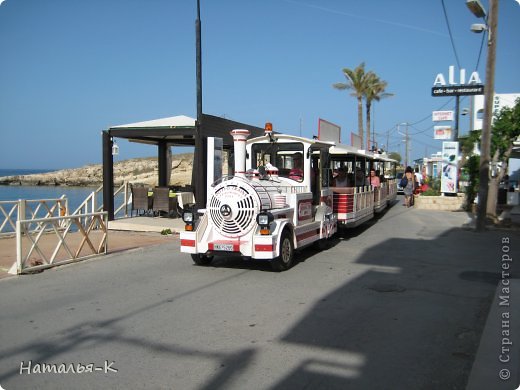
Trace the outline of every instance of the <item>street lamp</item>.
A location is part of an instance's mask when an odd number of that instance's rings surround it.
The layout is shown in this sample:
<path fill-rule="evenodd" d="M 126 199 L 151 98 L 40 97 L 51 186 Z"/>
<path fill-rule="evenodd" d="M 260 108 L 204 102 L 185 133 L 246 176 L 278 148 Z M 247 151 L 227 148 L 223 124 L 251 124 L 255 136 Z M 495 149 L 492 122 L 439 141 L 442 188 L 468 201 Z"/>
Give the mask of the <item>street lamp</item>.
<path fill-rule="evenodd" d="M 486 65 L 486 81 L 484 95 L 484 114 L 481 141 L 481 149 L 479 173 L 479 185 L 478 202 L 476 226 L 477 231 L 483 231 L 485 228 L 486 212 L 489 187 L 489 172 L 491 131 L 492 109 L 494 90 L 495 67 L 498 14 L 498 0 L 489 0 L 489 19 L 479 0 L 467 0 L 466 5 L 475 16 L 486 20 L 485 28 L 475 25 L 472 26 L 472 31 L 479 32 L 488 31 L 488 51 Z"/>
<path fill-rule="evenodd" d="M 485 18 L 486 16 L 486 12 L 480 1 L 481 0 L 466 0 L 466 5 L 471 12 L 477 17 L 481 18 Z"/>
<path fill-rule="evenodd" d="M 112 151 L 112 155 L 115 156 L 119 155 L 119 147 L 116 142 L 117 141 L 113 140 Z"/>

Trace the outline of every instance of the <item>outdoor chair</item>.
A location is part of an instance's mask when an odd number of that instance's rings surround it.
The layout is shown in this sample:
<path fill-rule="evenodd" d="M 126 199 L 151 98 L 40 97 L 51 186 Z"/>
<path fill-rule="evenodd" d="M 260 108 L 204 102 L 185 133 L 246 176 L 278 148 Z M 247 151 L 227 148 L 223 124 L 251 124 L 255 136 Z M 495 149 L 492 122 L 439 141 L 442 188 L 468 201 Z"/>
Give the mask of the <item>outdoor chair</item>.
<path fill-rule="evenodd" d="M 150 209 L 149 205 L 148 194 L 148 189 L 144 187 L 131 187 L 132 197 L 132 203 L 131 216 L 133 216 L 133 212 L 135 209 L 137 217 L 142 209 L 143 214 L 148 213 Z"/>
<path fill-rule="evenodd" d="M 168 187 L 155 187 L 153 191 L 153 204 L 152 208 L 154 213 L 160 214 L 162 212 L 167 214 L 167 216 L 171 216 L 173 212 L 176 217 L 178 214 L 177 210 L 178 202 L 175 197 L 170 197 L 169 194 L 170 191 Z"/>

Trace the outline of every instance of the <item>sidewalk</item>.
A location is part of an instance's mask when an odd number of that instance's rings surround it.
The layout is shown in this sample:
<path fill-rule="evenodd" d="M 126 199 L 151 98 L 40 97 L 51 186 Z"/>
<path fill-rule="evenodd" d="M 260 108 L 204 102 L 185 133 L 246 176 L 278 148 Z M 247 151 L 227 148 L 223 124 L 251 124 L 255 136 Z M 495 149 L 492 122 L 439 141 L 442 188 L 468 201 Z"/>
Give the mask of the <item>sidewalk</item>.
<path fill-rule="evenodd" d="M 502 279 L 499 283 L 487 318 L 485 327 L 481 337 L 479 346 L 468 381 L 466 390 L 475 390 L 502 389 L 506 390 L 517 389 L 520 382 L 520 348 L 520 279 Z M 502 289 L 507 286 L 506 290 Z"/>

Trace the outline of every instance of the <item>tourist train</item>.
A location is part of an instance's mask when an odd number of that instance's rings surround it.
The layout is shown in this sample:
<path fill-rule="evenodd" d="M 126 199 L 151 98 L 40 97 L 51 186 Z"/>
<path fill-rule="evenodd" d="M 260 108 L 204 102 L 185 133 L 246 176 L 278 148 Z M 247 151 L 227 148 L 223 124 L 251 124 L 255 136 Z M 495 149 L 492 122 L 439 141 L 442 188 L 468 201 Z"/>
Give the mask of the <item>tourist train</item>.
<path fill-rule="evenodd" d="M 216 255 L 230 256 L 237 255 L 247 259 L 269 261 L 275 271 L 284 271 L 292 266 L 295 251 L 312 244 L 322 247 L 339 229 L 353 227 L 366 221 L 385 208 L 396 198 L 395 161 L 374 153 L 361 151 L 348 146 L 290 135 L 273 133 L 268 128 L 264 136 L 248 139 L 249 131 L 238 129 L 231 131 L 234 141 L 234 174 L 223 177 L 212 184 L 208 191 L 208 201 L 205 209 L 183 211 L 185 230 L 180 233 L 181 252 L 190 253 L 194 262 L 199 265 L 208 265 Z M 369 178 L 371 168 L 379 173 L 378 180 Z M 342 176 L 343 182 L 340 187 L 339 181 Z"/>

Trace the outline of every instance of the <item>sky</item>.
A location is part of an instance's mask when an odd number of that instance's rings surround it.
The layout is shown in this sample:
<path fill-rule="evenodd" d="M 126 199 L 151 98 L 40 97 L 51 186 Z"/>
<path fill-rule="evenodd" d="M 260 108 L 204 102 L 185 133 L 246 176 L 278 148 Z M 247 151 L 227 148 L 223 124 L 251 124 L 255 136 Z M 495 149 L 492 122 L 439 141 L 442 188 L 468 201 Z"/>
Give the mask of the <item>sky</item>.
<path fill-rule="evenodd" d="M 442 141 L 433 139 L 432 111 L 455 109 L 455 98 L 432 97 L 431 92 L 436 76 L 441 72 L 447 80 L 449 65 L 465 69 L 468 75 L 476 69 L 485 85 L 486 44 L 478 61 L 483 36 L 470 31 L 471 24 L 482 22 L 467 9 L 464 0 L 443 0 L 421 0 L 201 0 L 203 112 L 261 127 L 270 121 L 276 131 L 309 137 L 318 133 L 318 118 L 341 126 L 341 142 L 350 144 L 350 132 L 357 133 L 357 101 L 348 92 L 334 89 L 332 84 L 346 81 L 341 69 L 354 68 L 363 62 L 389 84 L 386 91 L 395 95 L 373 104 L 373 129 L 379 146 L 404 154 L 403 136 L 398 133 L 398 124 L 407 123 L 411 142 L 410 160 L 441 151 Z M 62 169 L 100 163 L 102 159 L 101 132 L 111 126 L 179 115 L 196 116 L 195 35 L 196 0 L 4 0 L 0 5 L 0 168 L 31 168 Z M 520 4 L 515 0 L 499 0 L 495 92 L 520 93 Z M 120 140 L 118 160 L 157 155 L 156 148 Z M 467 133 L 469 126 L 468 116 L 461 116 L 459 134 Z M 469 98 L 462 97 L 460 109 L 469 107 Z M 484 7 L 489 8 L 488 0 L 481 0 Z M 186 151 L 175 147 L 174 153 Z"/>

